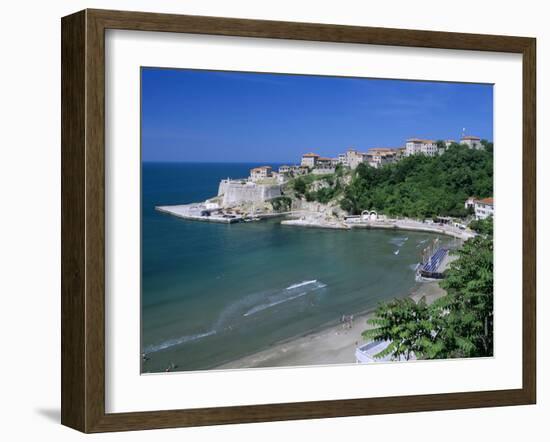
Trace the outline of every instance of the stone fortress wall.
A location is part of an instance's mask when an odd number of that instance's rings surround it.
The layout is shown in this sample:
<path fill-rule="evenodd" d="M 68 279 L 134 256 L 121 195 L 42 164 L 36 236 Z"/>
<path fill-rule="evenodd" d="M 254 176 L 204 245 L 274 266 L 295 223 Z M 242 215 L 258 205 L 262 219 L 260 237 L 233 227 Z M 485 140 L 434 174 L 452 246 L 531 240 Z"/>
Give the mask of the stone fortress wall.
<path fill-rule="evenodd" d="M 218 196 L 223 196 L 222 204 L 224 207 L 236 205 L 244 203 L 262 203 L 270 199 L 281 196 L 281 185 L 274 185 L 258 184 L 250 181 L 242 180 L 222 180 L 219 185 Z"/>

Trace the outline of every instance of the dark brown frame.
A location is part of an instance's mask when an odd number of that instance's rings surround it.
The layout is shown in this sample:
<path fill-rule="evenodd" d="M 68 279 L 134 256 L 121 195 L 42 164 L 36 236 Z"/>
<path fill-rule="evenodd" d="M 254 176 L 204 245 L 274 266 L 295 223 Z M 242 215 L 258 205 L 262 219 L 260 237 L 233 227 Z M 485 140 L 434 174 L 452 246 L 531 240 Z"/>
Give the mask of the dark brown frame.
<path fill-rule="evenodd" d="M 300 419 L 530 404 L 536 401 L 536 95 L 536 42 L 534 38 L 316 24 L 101 10 L 85 10 L 62 18 L 62 331 L 62 401 L 61 420 L 63 424 L 84 432 L 99 432 Z M 105 138 L 105 29 L 153 31 L 349 43 L 518 53 L 523 55 L 523 373 L 523 384 L 521 389 L 308 402 L 109 414 L 105 413 L 105 279 L 104 262 L 105 240 L 105 172 L 104 168 Z"/>

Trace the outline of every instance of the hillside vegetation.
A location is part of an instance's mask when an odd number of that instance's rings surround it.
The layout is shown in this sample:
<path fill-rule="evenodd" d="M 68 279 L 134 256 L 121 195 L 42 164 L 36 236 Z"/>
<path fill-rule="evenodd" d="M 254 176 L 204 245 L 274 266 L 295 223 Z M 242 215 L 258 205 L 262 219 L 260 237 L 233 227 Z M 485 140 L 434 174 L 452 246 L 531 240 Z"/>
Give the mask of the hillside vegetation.
<path fill-rule="evenodd" d="M 486 143 L 486 148 L 478 150 L 473 150 L 461 145 L 454 144 L 441 155 L 433 157 L 418 155 L 407 157 L 396 163 L 377 168 L 373 168 L 361 163 L 355 171 L 350 185 L 345 188 L 341 208 L 356 215 L 363 210 L 375 210 L 391 216 L 404 216 L 418 218 L 432 217 L 436 215 L 451 216 L 465 216 L 464 202 L 469 196 L 486 197 L 493 195 L 493 166 L 492 143 Z"/>
<path fill-rule="evenodd" d="M 316 201 L 325 204 L 342 197 L 345 187 L 345 177 L 346 173 L 341 166 L 337 166 L 335 174 L 317 175 L 311 174 L 295 178 L 289 182 L 289 186 L 293 191 L 296 197 L 300 198 L 304 198 L 308 201 Z"/>

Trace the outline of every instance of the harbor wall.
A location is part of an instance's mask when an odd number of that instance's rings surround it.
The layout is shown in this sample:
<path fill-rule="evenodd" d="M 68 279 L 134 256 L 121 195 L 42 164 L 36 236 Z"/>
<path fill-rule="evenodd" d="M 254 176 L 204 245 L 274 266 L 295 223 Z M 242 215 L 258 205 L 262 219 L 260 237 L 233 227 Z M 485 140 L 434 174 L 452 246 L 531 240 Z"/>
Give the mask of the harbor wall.
<path fill-rule="evenodd" d="M 258 184 L 251 182 L 243 182 L 222 180 L 219 185 L 218 196 L 223 195 L 223 206 L 229 206 L 244 203 L 261 203 L 276 197 L 281 196 L 281 185 L 268 185 Z"/>

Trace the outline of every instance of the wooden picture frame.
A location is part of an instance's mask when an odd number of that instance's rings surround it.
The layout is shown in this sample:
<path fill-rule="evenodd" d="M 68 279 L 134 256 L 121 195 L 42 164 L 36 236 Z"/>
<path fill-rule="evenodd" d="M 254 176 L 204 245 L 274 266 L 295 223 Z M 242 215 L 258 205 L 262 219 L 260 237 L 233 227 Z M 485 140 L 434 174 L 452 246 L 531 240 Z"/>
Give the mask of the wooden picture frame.
<path fill-rule="evenodd" d="M 302 23 L 99 10 L 85 10 L 62 18 L 62 342 L 62 424 L 84 432 L 99 432 L 300 419 L 530 404 L 536 401 L 536 97 L 536 40 L 532 38 Z M 105 77 L 105 29 L 153 31 L 346 43 L 500 52 L 521 54 L 523 58 L 523 357 L 523 380 L 521 389 L 504 390 L 275 404 L 107 414 L 105 410 Z"/>

